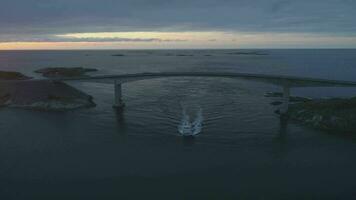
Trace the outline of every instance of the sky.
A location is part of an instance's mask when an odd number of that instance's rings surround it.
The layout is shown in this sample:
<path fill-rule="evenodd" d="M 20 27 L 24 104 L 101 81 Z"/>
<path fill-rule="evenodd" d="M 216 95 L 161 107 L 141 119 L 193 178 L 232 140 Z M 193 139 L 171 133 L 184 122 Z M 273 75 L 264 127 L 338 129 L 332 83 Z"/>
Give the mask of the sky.
<path fill-rule="evenodd" d="M 0 50 L 15 49 L 168 49 L 177 48 L 182 49 L 219 48 L 356 48 L 356 0 L 350 0 L 0 0 Z"/>

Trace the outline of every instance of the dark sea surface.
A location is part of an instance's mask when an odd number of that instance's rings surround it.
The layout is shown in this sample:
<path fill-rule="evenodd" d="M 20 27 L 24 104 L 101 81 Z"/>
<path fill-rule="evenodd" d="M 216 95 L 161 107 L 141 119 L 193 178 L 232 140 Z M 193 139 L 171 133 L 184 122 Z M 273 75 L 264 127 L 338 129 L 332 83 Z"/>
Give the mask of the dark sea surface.
<path fill-rule="evenodd" d="M 93 96 L 97 107 L 61 113 L 4 108 L 0 108 L 0 199 L 205 199 L 352 199 L 356 197 L 356 139 L 335 133 L 326 133 L 308 128 L 294 122 L 283 122 L 274 112 L 277 108 L 269 104 L 276 99 L 264 97 L 265 92 L 281 91 L 277 86 L 243 80 L 216 78 L 162 78 L 123 84 L 123 96 L 126 106 L 123 112 L 117 112 L 113 107 L 113 85 L 94 83 L 72 83 L 75 87 Z M 0 70 L 18 71 L 36 78 L 41 78 L 34 70 L 46 67 L 86 67 L 99 69 L 94 75 L 157 72 L 201 71 L 206 72 L 242 72 L 264 74 L 283 75 L 356 81 L 356 50 L 258 50 L 268 55 L 238 55 L 230 54 L 241 50 L 143 50 L 139 51 L 0 51 Z M 204 119 L 202 132 L 195 139 L 185 139 L 177 132 L 182 116 L 182 106 L 192 117 L 201 107 Z M 292 94 L 315 98 L 356 96 L 356 88 L 301 88 L 292 90 Z M 124 54 L 116 57 L 112 54 Z"/>

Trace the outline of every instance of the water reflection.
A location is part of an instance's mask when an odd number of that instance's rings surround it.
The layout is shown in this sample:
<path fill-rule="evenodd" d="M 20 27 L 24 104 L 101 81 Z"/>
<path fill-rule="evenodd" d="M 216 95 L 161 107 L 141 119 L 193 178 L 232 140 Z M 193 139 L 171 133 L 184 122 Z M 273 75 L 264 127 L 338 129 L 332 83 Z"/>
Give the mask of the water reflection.
<path fill-rule="evenodd" d="M 116 118 L 118 134 L 122 142 L 126 140 L 128 136 L 127 135 L 127 124 L 125 118 L 125 110 L 123 109 L 115 109 L 114 107 L 115 116 Z"/>
<path fill-rule="evenodd" d="M 180 139 L 182 143 L 185 147 L 190 147 L 194 145 L 196 140 L 196 137 L 194 136 L 183 136 L 185 137 L 181 137 Z"/>
<path fill-rule="evenodd" d="M 281 159 L 285 159 L 287 156 L 290 149 L 291 148 L 289 143 L 288 142 L 288 129 L 289 117 L 286 115 L 281 115 L 279 118 L 280 123 L 279 124 L 279 130 L 277 136 L 274 138 L 272 150 L 274 155 L 275 156 Z"/>
<path fill-rule="evenodd" d="M 290 118 L 286 115 L 281 115 L 279 118 L 280 121 L 279 126 L 279 132 L 276 138 L 276 140 L 280 141 L 281 142 L 285 142 L 287 139 L 287 130 L 289 119 Z"/>

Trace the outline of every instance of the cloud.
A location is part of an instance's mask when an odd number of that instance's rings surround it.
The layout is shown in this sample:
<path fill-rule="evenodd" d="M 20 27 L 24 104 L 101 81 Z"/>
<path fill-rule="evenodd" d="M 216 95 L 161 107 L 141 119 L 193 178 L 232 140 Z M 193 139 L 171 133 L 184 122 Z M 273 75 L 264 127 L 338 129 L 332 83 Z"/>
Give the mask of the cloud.
<path fill-rule="evenodd" d="M 356 23 L 354 17 L 354 10 L 356 6 L 356 1 L 348 0 L 301 0 L 295 1 L 287 0 L 199 0 L 81 0 L 2 0 L 0 4 L 0 20 L 1 32 L 8 33 L 28 32 L 33 34 L 46 33 L 88 32 L 105 31 L 130 31 L 145 30 L 178 29 L 221 30 L 256 31 L 282 31 L 333 32 L 337 33 L 354 32 L 356 28 Z"/>
<path fill-rule="evenodd" d="M 9 41 L 39 41 L 55 42 L 65 40 L 61 38 L 54 38 L 53 35 L 72 33 L 95 32 L 113 32 L 158 31 L 169 32 L 202 31 L 241 32 L 272 33 L 301 33 L 324 34 L 340 36 L 356 36 L 356 20 L 354 16 L 356 7 L 356 1 L 350 0 L 245 0 L 112 0 L 0 0 L 0 41 Z M 100 41 L 105 42 L 118 41 L 150 41 L 146 38 L 114 38 L 106 39 L 92 38 L 70 39 L 66 41 L 78 42 L 83 41 Z M 158 41 L 160 38 L 151 38 L 151 41 Z"/>

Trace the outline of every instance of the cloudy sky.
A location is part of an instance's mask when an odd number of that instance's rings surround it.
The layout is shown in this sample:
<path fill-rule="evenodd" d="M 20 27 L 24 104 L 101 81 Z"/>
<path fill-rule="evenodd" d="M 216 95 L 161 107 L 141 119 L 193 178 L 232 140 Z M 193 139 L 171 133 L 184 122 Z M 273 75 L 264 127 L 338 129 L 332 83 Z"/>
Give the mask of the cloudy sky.
<path fill-rule="evenodd" d="M 0 0 L 0 49 L 134 49 L 141 48 L 145 49 L 160 48 L 356 48 L 356 0 L 351 0 Z"/>

